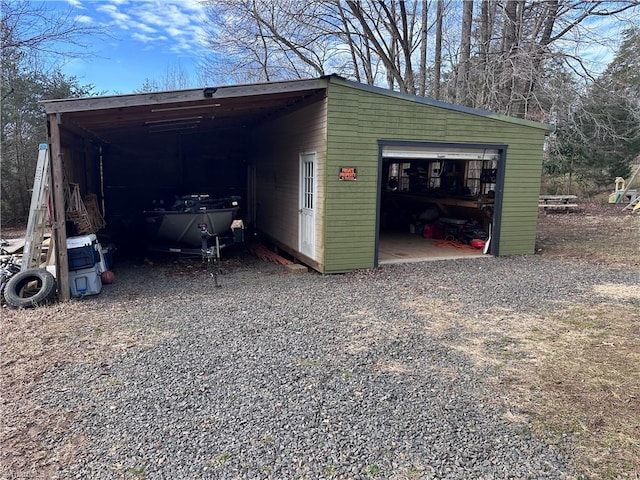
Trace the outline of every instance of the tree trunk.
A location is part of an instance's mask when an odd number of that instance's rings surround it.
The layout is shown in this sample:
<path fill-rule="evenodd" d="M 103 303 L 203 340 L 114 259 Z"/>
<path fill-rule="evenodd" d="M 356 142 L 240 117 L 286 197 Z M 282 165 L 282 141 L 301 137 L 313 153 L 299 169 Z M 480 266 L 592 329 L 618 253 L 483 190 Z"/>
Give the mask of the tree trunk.
<path fill-rule="evenodd" d="M 467 104 L 469 87 L 468 89 L 470 62 L 471 40 L 471 34 L 473 11 L 473 0 L 465 0 L 463 4 L 462 27 L 460 49 L 460 58 L 458 68 L 458 73 L 456 81 L 456 103 L 461 104 Z"/>
<path fill-rule="evenodd" d="M 390 53 L 385 50 L 371 28 L 366 19 L 360 3 L 353 0 L 347 0 L 346 3 L 349 9 L 359 23 L 363 30 L 363 35 L 371 47 L 380 58 L 386 69 L 389 88 L 392 88 L 396 81 L 400 86 L 404 83 L 402 77 L 397 69 L 395 62 L 396 55 L 393 48 L 394 42 L 391 42 Z"/>
<path fill-rule="evenodd" d="M 435 51 L 434 56 L 433 94 L 433 96 L 436 100 L 440 100 L 441 95 L 440 92 L 440 85 L 442 61 L 442 31 L 444 7 L 444 0 L 438 0 L 437 3 L 436 26 Z"/>
<path fill-rule="evenodd" d="M 361 77 L 360 72 L 357 52 L 356 47 L 354 43 L 354 39 L 351 31 L 349 23 L 346 18 L 342 4 L 338 1 L 337 6 L 340 18 L 344 32 L 344 36 L 349 48 L 350 53 L 353 65 L 354 74 L 356 81 L 361 82 Z"/>
<path fill-rule="evenodd" d="M 392 39 L 391 44 L 393 48 L 390 56 L 393 61 L 399 74 L 402 70 L 402 65 L 404 62 L 404 74 L 395 76 L 399 83 L 399 87 L 402 92 L 415 94 L 415 86 L 411 55 L 412 51 L 411 44 L 411 37 L 408 26 L 408 19 L 404 1 L 399 1 L 399 7 L 400 11 L 399 15 L 395 8 L 395 2 L 391 2 L 391 11 L 384 1 L 379 3 L 387 18 L 385 23 Z M 402 28 L 401 32 L 398 24 Z"/>
<path fill-rule="evenodd" d="M 491 56 L 491 44 L 492 36 L 496 14 L 497 0 L 483 0 L 481 4 L 481 8 L 478 32 L 479 34 L 479 64 L 477 72 L 482 84 L 478 87 L 476 99 L 476 106 L 483 108 L 487 108 L 490 102 L 491 93 L 493 85 L 493 72 Z"/>
<path fill-rule="evenodd" d="M 532 46 L 532 50 L 529 57 L 530 65 L 530 73 L 527 77 L 522 94 L 523 99 L 522 106 L 518 112 L 519 116 L 526 118 L 530 112 L 530 106 L 531 102 L 535 97 L 538 76 L 542 69 L 546 51 L 550 42 L 559 6 L 558 0 L 552 0 L 546 3 L 542 34 L 540 40 Z"/>
<path fill-rule="evenodd" d="M 511 112 L 512 104 L 512 94 L 514 90 L 514 86 L 513 82 L 515 78 L 516 69 L 514 65 L 517 47 L 516 42 L 517 6 L 517 0 L 507 0 L 504 9 L 502 56 L 501 62 L 502 68 L 500 86 L 501 98 L 500 100 L 501 106 L 500 110 L 507 115 Z"/>
<path fill-rule="evenodd" d="M 418 95 L 422 96 L 426 96 L 427 74 L 427 69 L 426 65 L 427 59 L 427 54 L 428 14 L 428 5 L 427 0 L 423 0 L 422 5 L 420 31 L 420 66 L 419 70 L 420 76 L 418 83 Z"/>

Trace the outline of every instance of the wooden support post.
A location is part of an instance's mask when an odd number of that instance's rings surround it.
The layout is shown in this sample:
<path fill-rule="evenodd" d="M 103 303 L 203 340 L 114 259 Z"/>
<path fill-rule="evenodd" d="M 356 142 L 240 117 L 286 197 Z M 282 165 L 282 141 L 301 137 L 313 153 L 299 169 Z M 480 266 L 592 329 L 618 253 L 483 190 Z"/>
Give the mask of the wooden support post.
<path fill-rule="evenodd" d="M 55 248 L 56 262 L 56 275 L 58 290 L 58 296 L 60 300 L 69 300 L 70 296 L 69 280 L 68 259 L 66 245 L 67 245 L 65 205 L 64 190 L 64 175 L 62 161 L 61 140 L 59 123 L 57 114 L 49 114 L 48 119 L 51 150 L 52 187 L 51 192 L 53 199 L 53 235 Z"/>

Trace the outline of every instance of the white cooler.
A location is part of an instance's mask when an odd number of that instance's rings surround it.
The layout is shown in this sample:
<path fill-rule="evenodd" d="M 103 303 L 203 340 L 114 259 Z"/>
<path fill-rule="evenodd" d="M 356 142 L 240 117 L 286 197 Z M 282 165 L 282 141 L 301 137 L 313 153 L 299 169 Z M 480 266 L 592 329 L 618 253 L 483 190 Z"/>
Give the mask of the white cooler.
<path fill-rule="evenodd" d="M 82 297 L 90 295 L 95 295 L 100 293 L 102 287 L 102 283 L 100 275 L 98 272 L 98 265 L 93 266 L 93 267 L 85 269 L 69 271 L 69 283 L 71 295 L 73 297 Z"/>

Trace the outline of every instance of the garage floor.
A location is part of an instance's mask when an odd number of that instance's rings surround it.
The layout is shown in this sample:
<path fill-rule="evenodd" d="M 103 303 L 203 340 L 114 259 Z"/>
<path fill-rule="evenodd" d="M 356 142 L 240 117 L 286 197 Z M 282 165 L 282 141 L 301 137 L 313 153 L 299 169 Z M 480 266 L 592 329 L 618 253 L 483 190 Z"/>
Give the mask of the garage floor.
<path fill-rule="evenodd" d="M 468 245 L 440 240 L 425 239 L 419 236 L 406 233 L 386 233 L 380 233 L 379 246 L 379 264 L 406 263 L 421 261 L 453 259 L 474 257 L 477 258 L 489 257 L 489 255 L 484 255 L 481 250 L 473 248 Z"/>

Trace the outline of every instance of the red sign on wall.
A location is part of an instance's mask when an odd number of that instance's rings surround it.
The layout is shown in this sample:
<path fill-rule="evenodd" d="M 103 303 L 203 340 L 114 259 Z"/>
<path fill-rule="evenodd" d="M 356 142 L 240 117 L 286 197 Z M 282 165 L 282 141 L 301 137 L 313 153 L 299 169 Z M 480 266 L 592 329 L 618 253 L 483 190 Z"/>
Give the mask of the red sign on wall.
<path fill-rule="evenodd" d="M 356 167 L 340 167 L 339 174 L 339 180 L 349 181 L 353 181 L 357 180 L 357 174 Z"/>

